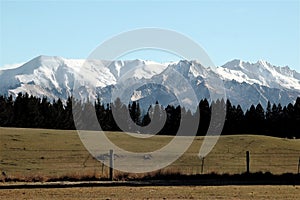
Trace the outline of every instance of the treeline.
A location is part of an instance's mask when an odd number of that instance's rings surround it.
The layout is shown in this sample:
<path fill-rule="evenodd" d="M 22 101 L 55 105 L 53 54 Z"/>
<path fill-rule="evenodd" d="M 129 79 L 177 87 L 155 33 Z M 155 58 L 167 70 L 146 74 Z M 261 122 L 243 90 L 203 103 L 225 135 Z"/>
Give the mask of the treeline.
<path fill-rule="evenodd" d="M 128 131 L 144 133 L 156 133 L 166 135 L 175 135 L 180 129 L 181 124 L 186 124 L 183 135 L 190 135 L 189 131 L 197 131 L 197 135 L 206 135 L 210 125 L 222 127 L 221 121 L 211 122 L 211 116 L 215 117 L 226 110 L 225 124 L 222 130 L 222 135 L 243 134 L 250 134 L 265 135 L 288 138 L 300 138 L 300 97 L 298 97 L 295 103 L 283 107 L 279 104 L 274 104 L 268 103 L 265 111 L 260 103 L 256 106 L 252 105 L 245 113 L 240 106 L 231 105 L 230 101 L 219 100 L 210 103 L 205 99 L 200 101 L 196 112 L 194 113 L 179 106 L 169 105 L 165 108 L 158 103 L 150 107 L 144 114 L 138 102 L 133 102 L 129 105 L 125 105 L 117 98 L 114 103 L 107 104 L 102 104 L 99 100 L 95 102 L 84 102 L 76 101 L 70 96 L 65 104 L 59 99 L 51 102 L 45 97 L 39 98 L 20 93 L 14 100 L 12 96 L 6 97 L 0 95 L 0 127 L 7 127 L 37 128 L 58 129 L 70 129 L 68 130 L 80 129 L 97 130 L 100 123 L 102 130 L 108 131 Z M 98 124 L 93 122 L 93 116 L 99 122 Z M 77 121 L 75 128 L 74 119 Z M 117 121 L 113 116 L 117 116 Z M 198 127 L 194 126 L 199 123 Z"/>

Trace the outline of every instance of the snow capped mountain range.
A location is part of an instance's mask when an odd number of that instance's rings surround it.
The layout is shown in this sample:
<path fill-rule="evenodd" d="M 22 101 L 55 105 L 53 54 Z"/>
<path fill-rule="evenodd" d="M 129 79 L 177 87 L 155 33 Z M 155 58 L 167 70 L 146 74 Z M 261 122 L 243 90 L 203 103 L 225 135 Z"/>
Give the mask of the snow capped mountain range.
<path fill-rule="evenodd" d="M 61 57 L 39 56 L 17 68 L 0 70 L 0 94 L 16 96 L 20 92 L 41 97 L 45 96 L 51 99 L 56 99 L 60 98 L 65 101 L 68 96 L 72 95 L 77 98 L 88 98 L 93 99 L 99 97 L 104 102 L 110 102 L 116 88 L 127 88 L 119 94 L 121 99 L 139 100 L 141 104 L 147 106 L 153 103 L 157 100 L 164 105 L 171 104 L 178 104 L 177 96 L 184 96 L 183 101 L 187 102 L 192 101 L 191 96 L 187 89 L 187 86 L 191 87 L 195 92 L 198 99 L 207 98 L 209 99 L 222 91 L 226 93 L 226 97 L 235 105 L 240 104 L 245 110 L 252 104 L 256 104 L 261 103 L 264 107 L 268 102 L 286 104 L 293 103 L 300 94 L 300 74 L 288 67 L 278 67 L 264 61 L 259 61 L 255 63 L 251 63 L 238 60 L 231 61 L 222 66 L 216 68 L 204 67 L 199 62 L 182 60 L 177 62 L 169 63 L 158 63 L 151 61 L 138 60 L 118 61 L 92 60 L 66 59 Z M 183 78 L 186 83 L 183 83 Z"/>
<path fill-rule="evenodd" d="M 221 67 L 217 69 L 218 73 L 226 80 L 235 80 L 241 83 L 244 82 L 251 84 L 255 83 L 259 85 L 265 86 L 271 88 L 283 88 L 300 90 L 300 74 L 286 66 L 287 67 L 278 67 L 274 66 L 267 62 L 261 60 L 255 63 L 244 62 L 240 60 L 234 60 L 227 63 Z"/>

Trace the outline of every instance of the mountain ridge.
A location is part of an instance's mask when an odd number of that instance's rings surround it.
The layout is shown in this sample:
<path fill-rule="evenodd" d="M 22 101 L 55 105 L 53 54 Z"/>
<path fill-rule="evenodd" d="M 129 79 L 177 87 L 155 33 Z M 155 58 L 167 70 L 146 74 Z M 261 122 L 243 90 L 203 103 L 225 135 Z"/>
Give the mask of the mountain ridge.
<path fill-rule="evenodd" d="M 247 62 L 237 59 L 230 61 L 221 66 L 215 68 L 205 67 L 195 60 L 189 61 L 185 60 L 169 63 L 157 63 L 153 61 L 141 60 L 122 60 L 112 61 L 98 60 L 68 59 L 56 56 L 47 56 L 41 55 L 31 60 L 17 68 L 0 70 L 0 94 L 16 96 L 20 92 L 26 92 L 30 95 L 38 96 L 40 97 L 45 96 L 51 99 L 56 99 L 60 98 L 65 102 L 67 97 L 73 95 L 73 90 L 76 78 L 76 85 L 82 87 L 80 98 L 87 96 L 91 99 L 95 99 L 100 94 L 101 100 L 105 102 L 111 98 L 111 91 L 121 79 L 126 78 L 143 82 L 150 79 L 155 79 L 158 84 L 162 84 L 166 78 L 175 79 L 173 83 L 176 86 L 176 74 L 172 73 L 174 70 L 186 79 L 196 93 L 198 99 L 211 97 L 212 93 L 222 89 L 225 89 L 226 94 L 233 104 L 240 104 L 244 109 L 253 104 L 261 103 L 264 107 L 267 101 L 284 104 L 293 103 L 300 94 L 300 73 L 287 67 L 279 67 L 262 60 L 253 63 Z M 174 96 L 167 94 L 171 92 L 165 88 L 152 85 L 148 87 L 136 88 L 132 94 L 134 100 L 138 100 L 145 104 L 153 103 L 153 99 L 150 101 L 146 94 L 155 96 L 159 101 L 159 96 L 163 96 L 161 101 L 166 103 L 170 97 L 174 102 Z M 208 79 L 214 80 L 221 79 L 224 84 L 224 88 L 220 86 L 209 84 Z M 97 92 L 91 90 L 86 86 L 90 84 L 96 86 Z"/>

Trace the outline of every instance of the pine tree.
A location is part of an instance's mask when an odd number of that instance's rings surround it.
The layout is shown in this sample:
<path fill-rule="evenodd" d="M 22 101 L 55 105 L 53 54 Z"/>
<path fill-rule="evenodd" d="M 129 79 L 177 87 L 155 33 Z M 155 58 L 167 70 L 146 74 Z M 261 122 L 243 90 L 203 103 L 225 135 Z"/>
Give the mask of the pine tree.
<path fill-rule="evenodd" d="M 141 125 L 141 112 L 139 104 L 139 102 L 134 101 L 131 106 L 131 107 L 128 108 L 131 110 L 129 110 L 132 121 L 137 125 Z"/>
<path fill-rule="evenodd" d="M 294 120 L 292 128 L 296 138 L 300 138 L 300 130 L 299 126 L 300 122 L 300 98 L 299 96 L 296 100 L 296 101 L 294 105 L 294 115 L 293 113 Z"/>
<path fill-rule="evenodd" d="M 66 105 L 64 109 L 64 114 L 65 112 L 64 116 L 63 129 L 65 129 L 74 130 L 75 128 L 73 116 L 73 109 L 72 104 L 73 106 L 74 101 L 73 97 L 68 97 L 67 102 L 66 100 Z"/>
<path fill-rule="evenodd" d="M 129 120 L 129 112 L 126 106 L 121 102 L 120 98 L 117 98 L 112 105 L 112 111 L 115 123 L 116 122 L 117 122 L 116 127 L 117 130 L 120 131 L 130 131 L 129 128 L 129 124 L 128 126 Z"/>
<path fill-rule="evenodd" d="M 198 109 L 196 112 L 200 113 L 200 121 L 198 127 L 198 131 L 197 135 L 201 135 L 202 136 L 206 135 L 210 122 L 211 116 L 211 109 L 209 104 L 207 100 L 208 99 L 203 99 L 205 100 L 201 100 L 199 104 Z"/>

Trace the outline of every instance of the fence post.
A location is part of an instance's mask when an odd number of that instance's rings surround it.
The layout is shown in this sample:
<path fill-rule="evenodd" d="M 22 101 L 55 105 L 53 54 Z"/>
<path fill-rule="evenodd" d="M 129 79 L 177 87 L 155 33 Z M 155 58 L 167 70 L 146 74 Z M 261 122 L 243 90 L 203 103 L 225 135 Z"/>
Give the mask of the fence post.
<path fill-rule="evenodd" d="M 248 151 L 246 151 L 246 171 L 247 169 L 246 173 L 249 174 L 250 172 L 250 152 Z"/>
<path fill-rule="evenodd" d="M 112 181 L 113 181 L 113 164 L 114 156 L 112 148 L 109 152 L 110 156 L 110 160 L 109 171 L 109 180 Z"/>
<path fill-rule="evenodd" d="M 104 172 L 104 163 L 102 163 L 102 176 Z"/>
<path fill-rule="evenodd" d="M 203 174 L 204 166 L 204 161 L 205 157 L 204 157 L 200 160 L 202 160 L 201 167 L 201 174 Z"/>
<path fill-rule="evenodd" d="M 299 156 L 298 167 L 298 174 L 300 174 L 300 158 Z"/>

